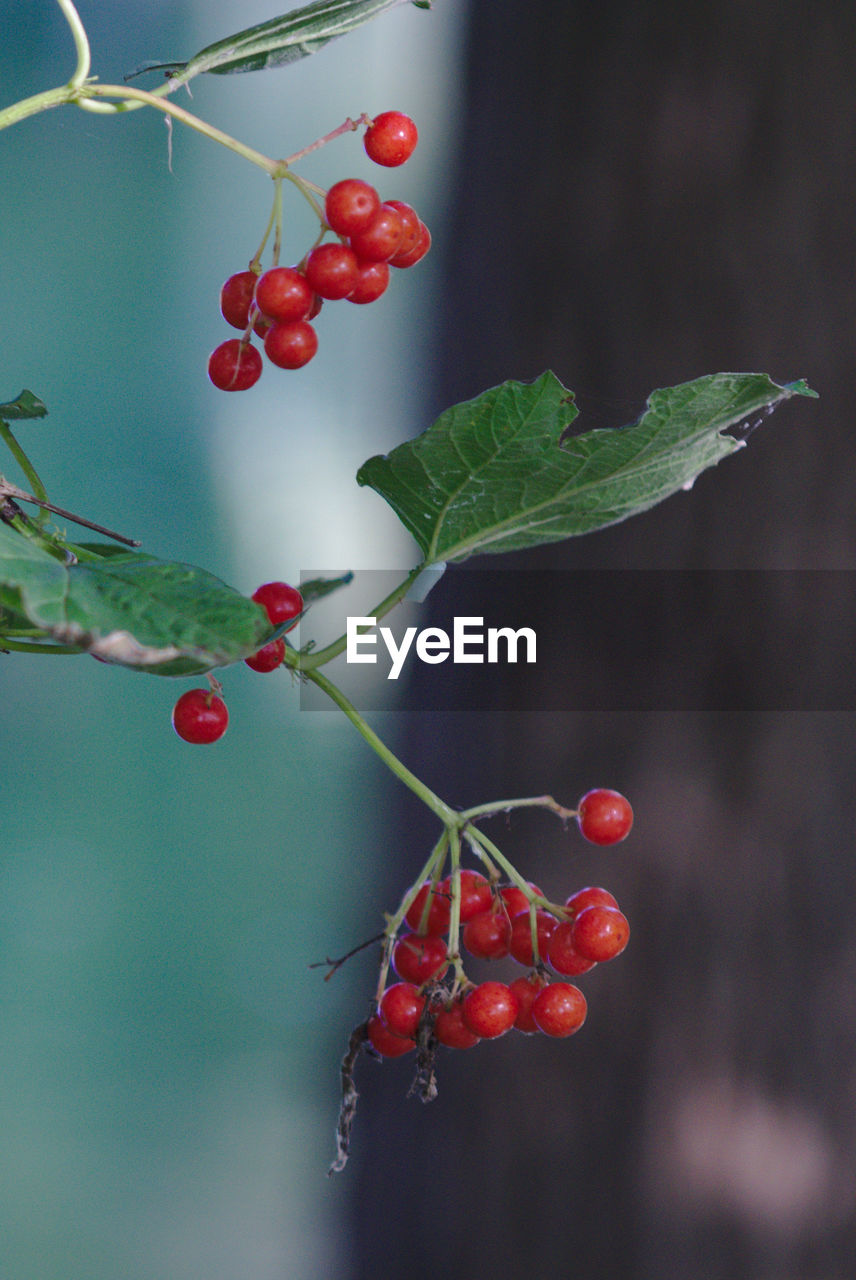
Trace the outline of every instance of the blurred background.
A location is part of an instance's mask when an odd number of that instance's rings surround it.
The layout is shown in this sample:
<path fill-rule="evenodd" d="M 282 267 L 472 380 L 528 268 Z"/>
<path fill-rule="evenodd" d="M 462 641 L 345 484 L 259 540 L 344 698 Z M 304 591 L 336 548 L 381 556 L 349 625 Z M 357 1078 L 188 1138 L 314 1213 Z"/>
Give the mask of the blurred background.
<path fill-rule="evenodd" d="M 591 785 L 615 786 L 633 799 L 637 826 L 619 849 L 599 853 L 537 812 L 489 828 L 506 853 L 553 897 L 594 881 L 615 892 L 634 929 L 626 955 L 588 976 L 589 1022 L 569 1043 L 514 1035 L 440 1061 L 438 1099 L 428 1107 L 409 1097 L 410 1064 L 361 1062 L 353 1157 L 342 1177 L 330 1180 L 340 1055 L 374 985 L 375 957 L 367 951 L 325 984 L 310 965 L 370 937 L 425 859 L 436 829 L 333 712 L 300 712 L 289 680 L 229 670 L 230 732 L 218 747 L 196 753 L 171 734 L 168 712 L 182 687 L 75 659 L 3 658 L 0 793 L 0 1273 L 16 1280 L 208 1280 L 390 1276 L 592 1274 L 636 1280 L 845 1280 L 855 1246 L 854 711 L 800 706 L 801 671 L 852 662 L 853 456 L 846 387 L 853 356 L 854 13 L 842 5 L 548 5 L 543 0 L 437 0 L 430 14 L 404 6 L 295 66 L 266 75 L 195 79 L 189 108 L 272 156 L 293 151 L 349 115 L 396 106 L 419 120 L 421 144 L 407 168 L 382 175 L 382 194 L 413 202 L 436 232 L 433 254 L 370 309 L 325 308 L 319 357 L 298 375 L 269 370 L 246 396 L 218 395 L 203 375 L 208 351 L 228 334 L 216 307 L 220 283 L 252 256 L 269 213 L 269 182 L 204 139 L 166 130 L 151 112 L 106 120 L 64 108 L 0 134 L 1 401 L 30 386 L 51 414 L 19 432 L 56 501 L 140 538 L 153 553 L 199 563 L 243 590 L 308 569 L 407 569 L 415 552 L 382 502 L 352 482 L 361 461 L 422 430 L 441 409 L 502 380 L 552 370 L 578 393 L 582 427 L 619 425 L 638 416 L 651 389 L 722 369 L 762 369 L 781 382 L 805 376 L 823 398 L 784 405 L 737 456 L 655 511 L 592 537 L 501 560 L 516 591 L 539 591 L 539 570 L 739 572 L 749 600 L 759 570 L 782 584 L 768 621 L 769 664 L 794 684 L 793 705 L 742 713 L 728 692 L 730 679 L 752 682 L 735 633 L 730 665 L 695 636 L 684 657 L 703 708 L 574 710 L 575 657 L 591 643 L 585 614 L 563 608 L 564 660 L 531 671 L 532 701 L 480 711 L 372 715 L 412 768 L 454 805 L 550 791 L 570 805 Z M 268 3 L 99 3 L 81 4 L 100 80 L 113 83 L 145 59 L 173 59 L 279 10 Z M 56 6 L 0 2 L 0 104 L 65 81 L 74 62 Z M 375 178 L 356 138 L 340 139 L 300 169 L 323 186 L 351 173 Z M 467 566 L 450 571 L 427 600 L 426 620 L 468 612 Z M 830 570 L 821 626 L 812 626 L 811 570 Z M 308 234 L 292 201 L 294 258 Z"/>

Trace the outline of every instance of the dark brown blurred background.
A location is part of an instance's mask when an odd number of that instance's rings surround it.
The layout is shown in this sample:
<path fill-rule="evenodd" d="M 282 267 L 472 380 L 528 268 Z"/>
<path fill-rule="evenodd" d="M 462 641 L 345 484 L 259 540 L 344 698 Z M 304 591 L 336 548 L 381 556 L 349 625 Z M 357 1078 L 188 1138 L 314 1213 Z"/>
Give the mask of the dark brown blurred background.
<path fill-rule="evenodd" d="M 581 980 L 591 1003 L 587 1026 L 568 1043 L 516 1035 L 440 1061 L 440 1097 L 429 1107 L 405 1098 L 407 1065 L 364 1063 L 353 1165 L 353 1275 L 432 1277 L 600 1276 L 616 1280 L 844 1280 L 853 1275 L 856 1111 L 856 935 L 854 931 L 854 714 L 847 710 L 738 712 L 722 692 L 730 680 L 754 680 L 740 653 L 738 616 L 730 663 L 694 634 L 684 653 L 707 711 L 543 711 L 555 684 L 560 707 L 573 706 L 574 655 L 587 650 L 586 616 L 569 612 L 561 666 L 532 670 L 533 712 L 504 707 L 500 683 L 495 713 L 411 717 L 404 747 L 407 761 L 454 804 L 549 791 L 570 804 L 591 785 L 614 786 L 631 796 L 638 820 L 630 839 L 616 850 L 598 853 L 540 813 L 490 826 L 506 853 L 555 898 L 592 881 L 612 888 L 630 917 L 633 935 L 626 955 Z M 749 447 L 660 508 L 595 536 L 492 562 L 490 568 L 778 569 L 782 615 L 771 612 L 769 660 L 796 689 L 806 668 L 851 662 L 849 574 L 837 575 L 818 628 L 796 569 L 854 569 L 854 452 L 850 384 L 854 347 L 856 11 L 842 4 L 553 4 L 538 0 L 471 0 L 466 96 L 448 193 L 453 229 L 445 247 L 444 317 L 436 357 L 436 410 L 510 377 L 530 379 L 549 366 L 578 394 L 582 427 L 619 425 L 636 417 L 651 389 L 723 369 L 764 370 L 781 382 L 805 376 L 822 400 L 790 402 L 751 436 Z M 434 829 L 405 798 L 398 820 L 409 844 L 389 867 L 390 902 Z M 453 569 L 436 590 L 436 609 L 467 614 L 467 568 Z M 776 644 L 796 609 L 804 620 L 799 643 Z M 634 619 L 619 644 L 634 648 Z"/>

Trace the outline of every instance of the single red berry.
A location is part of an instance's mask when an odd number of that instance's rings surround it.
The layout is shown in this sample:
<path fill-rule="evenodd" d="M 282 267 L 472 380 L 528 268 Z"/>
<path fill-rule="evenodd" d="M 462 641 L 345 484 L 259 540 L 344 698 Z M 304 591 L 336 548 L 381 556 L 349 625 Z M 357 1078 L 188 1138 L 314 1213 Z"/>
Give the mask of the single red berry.
<path fill-rule="evenodd" d="M 421 260 L 430 250 L 432 240 L 430 232 L 426 225 L 420 221 L 419 228 L 419 238 L 415 246 L 406 253 L 402 250 L 397 251 L 389 261 L 390 265 L 401 269 L 411 267 Z"/>
<path fill-rule="evenodd" d="M 476 915 L 490 908 L 492 901 L 492 893 L 489 881 L 480 872 L 467 868 L 460 870 L 460 923 L 465 923 Z M 452 881 L 451 876 L 447 876 L 438 883 L 438 891 L 450 897 Z"/>
<path fill-rule="evenodd" d="M 380 200 L 376 189 L 368 183 L 359 179 L 352 178 L 339 181 L 330 188 L 325 199 L 325 214 L 328 225 L 338 234 L 349 236 L 362 230 L 370 223 L 380 204 Z"/>
<path fill-rule="evenodd" d="M 385 262 L 392 258 L 400 246 L 403 234 L 403 225 L 401 216 L 392 205 L 385 203 L 380 205 L 372 220 L 364 230 L 350 237 L 350 244 L 358 259 L 370 261 Z"/>
<path fill-rule="evenodd" d="M 444 935 L 449 926 L 451 908 L 448 897 L 439 892 L 431 892 L 430 882 L 425 882 L 420 888 L 405 916 L 406 922 L 415 933 L 425 933 L 433 935 Z M 425 926 L 422 930 L 421 925 L 426 903 L 431 895 Z"/>
<path fill-rule="evenodd" d="M 383 1021 L 377 1014 L 368 1020 L 367 1036 L 370 1043 L 375 1050 L 384 1057 L 393 1058 L 403 1055 L 417 1048 L 415 1040 L 396 1035 L 389 1030 Z"/>
<path fill-rule="evenodd" d="M 507 1032 L 513 1025 L 519 1009 L 518 999 L 507 984 L 488 980 L 469 990 L 464 998 L 462 1014 L 464 1023 L 474 1033 L 482 1038 L 489 1039 L 497 1038 Z"/>
<path fill-rule="evenodd" d="M 397 940 L 392 952 L 392 964 L 399 977 L 406 981 L 418 986 L 432 979 L 440 979 L 448 968 L 448 953 L 445 941 L 440 936 L 430 935 L 407 934 Z"/>
<path fill-rule="evenodd" d="M 545 980 L 536 974 L 521 976 L 510 983 L 510 988 L 517 998 L 519 1007 L 514 1024 L 514 1028 L 528 1034 L 536 1033 L 539 1029 L 531 1014 L 531 1005 L 546 984 Z"/>
<path fill-rule="evenodd" d="M 497 910 L 487 910 L 474 916 L 465 924 L 462 937 L 464 946 L 474 956 L 485 959 L 499 959 L 508 955 L 511 932 L 511 924 L 504 912 Z"/>
<path fill-rule="evenodd" d="M 226 391 L 238 391 L 248 389 L 256 383 L 262 372 L 262 359 L 258 350 L 250 344 L 236 338 L 223 342 L 211 353 L 208 363 L 208 375 L 215 388 Z"/>
<path fill-rule="evenodd" d="M 324 299 L 335 300 L 345 298 L 356 285 L 359 272 L 357 253 L 349 246 L 336 242 L 329 242 L 317 246 L 310 252 L 306 260 L 306 278 L 313 291 Z"/>
<path fill-rule="evenodd" d="M 515 885 L 506 885 L 500 888 L 499 892 L 507 913 L 510 918 L 529 908 L 530 902 L 523 891 Z M 528 882 L 530 890 L 539 897 L 544 897 L 543 891 L 532 882 Z"/>
<path fill-rule="evenodd" d="M 536 996 L 531 1006 L 531 1015 L 538 1028 L 546 1034 L 555 1037 L 566 1037 L 580 1029 L 584 1022 L 587 1012 L 587 1002 L 582 992 L 572 984 L 561 982 L 555 982 L 547 986 Z"/>
<path fill-rule="evenodd" d="M 385 202 L 389 207 L 394 209 L 398 212 L 402 225 L 402 236 L 394 256 L 405 255 L 412 251 L 419 244 L 421 221 L 414 208 L 402 201 L 390 200 Z"/>
<path fill-rule="evenodd" d="M 285 653 L 285 642 L 281 637 L 265 645 L 244 661 L 255 672 L 268 673 L 276 669 L 282 664 Z"/>
<path fill-rule="evenodd" d="M 414 1037 L 416 1033 L 425 1002 L 425 998 L 412 983 L 401 982 L 388 987 L 381 998 L 378 1011 L 388 1029 L 394 1034 L 404 1037 Z"/>
<path fill-rule="evenodd" d="M 296 589 L 283 582 L 268 582 L 258 587 L 252 596 L 253 601 L 263 606 L 273 627 L 277 627 L 293 618 L 292 626 L 295 626 L 304 606 L 302 597 Z"/>
<path fill-rule="evenodd" d="M 397 167 L 408 160 L 416 147 L 418 139 L 417 127 L 411 118 L 398 111 L 386 111 L 375 117 L 366 132 L 364 139 L 365 150 L 370 159 L 380 165 L 387 167 Z"/>
<path fill-rule="evenodd" d="M 353 303 L 365 305 L 375 301 L 385 292 L 389 282 L 389 269 L 386 262 L 360 261 L 358 279 L 354 288 L 348 296 L 347 300 Z"/>
<path fill-rule="evenodd" d="M 631 829 L 633 822 L 633 814 L 631 806 L 624 796 L 613 790 L 599 788 L 587 792 L 580 800 L 577 807 L 577 819 L 582 835 L 591 842 L 600 845 L 609 845 L 619 842 L 625 838 Z"/>
<path fill-rule="evenodd" d="M 551 967 L 558 973 L 564 976 L 574 976 L 588 971 L 594 965 L 594 961 L 578 953 L 574 945 L 573 936 L 573 921 L 565 921 L 557 924 L 548 942 L 546 958 Z"/>
<path fill-rule="evenodd" d="M 179 697 L 172 711 L 172 722 L 175 732 L 185 741 L 196 744 L 205 744 L 214 742 L 221 738 L 225 732 L 228 724 L 228 712 L 223 700 L 209 689 L 197 688 L 187 691 Z"/>
<path fill-rule="evenodd" d="M 592 905 L 605 905 L 617 908 L 619 903 L 610 892 L 598 886 L 588 886 L 574 892 L 566 899 L 565 906 L 575 915 L 579 914 L 585 908 Z"/>
<path fill-rule="evenodd" d="M 249 270 L 235 273 L 227 279 L 221 288 L 220 307 L 223 318 L 232 326 L 241 330 L 246 329 L 249 323 L 249 316 L 258 277 L 255 272 Z"/>
<path fill-rule="evenodd" d="M 453 1049 L 464 1049 L 474 1047 L 479 1041 L 481 1037 L 471 1030 L 464 1021 L 462 1001 L 458 999 L 447 1006 L 440 1005 L 434 1021 L 433 1032 L 438 1042 Z"/>
<path fill-rule="evenodd" d="M 621 911 L 616 908 L 596 904 L 586 908 L 574 918 L 572 929 L 573 948 L 581 955 L 595 962 L 607 961 L 619 955 L 628 944 L 630 932 L 629 923 Z"/>
<path fill-rule="evenodd" d="M 255 289 L 254 301 L 259 311 L 271 320 L 288 322 L 307 318 L 314 302 L 314 294 L 305 277 L 296 268 L 276 266 L 270 269 L 259 277 Z"/>
<path fill-rule="evenodd" d="M 532 944 L 530 911 L 525 911 L 516 915 L 511 922 L 511 935 L 509 945 L 510 955 L 520 963 L 529 966 L 535 963 Z M 536 910 L 536 927 L 539 958 L 546 959 L 549 940 L 557 924 L 556 918 L 546 911 L 540 909 Z"/>
<path fill-rule="evenodd" d="M 264 340 L 265 353 L 274 365 L 291 370 L 303 367 L 314 357 L 318 348 L 317 334 L 311 324 L 304 319 L 285 322 L 276 321 L 266 333 Z"/>
<path fill-rule="evenodd" d="M 274 323 L 272 319 L 264 315 L 254 306 L 252 312 L 252 321 L 253 331 L 257 336 L 263 340 Z"/>

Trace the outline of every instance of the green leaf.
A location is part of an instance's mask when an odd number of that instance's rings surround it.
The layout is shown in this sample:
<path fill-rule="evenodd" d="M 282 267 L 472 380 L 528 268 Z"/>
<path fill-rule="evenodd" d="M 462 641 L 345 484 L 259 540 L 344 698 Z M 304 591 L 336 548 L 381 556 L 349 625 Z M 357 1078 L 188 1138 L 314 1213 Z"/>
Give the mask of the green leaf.
<path fill-rule="evenodd" d="M 17 615 L 22 614 L 41 631 L 43 638 L 73 646 L 120 665 L 168 676 L 196 674 L 236 662 L 256 651 L 270 636 L 271 628 L 262 608 L 201 568 L 137 553 L 113 552 L 102 559 L 63 564 L 37 543 L 0 523 L 0 601 Z"/>
<path fill-rule="evenodd" d="M 739 427 L 765 414 L 793 395 L 815 396 L 803 381 L 779 386 L 763 374 L 720 373 L 651 393 L 645 414 L 633 425 L 567 437 L 577 413 L 571 393 L 548 371 L 531 384 L 507 382 L 443 413 L 422 435 L 387 454 L 369 459 L 357 474 L 358 483 L 374 488 L 392 507 L 419 544 L 426 564 L 463 559 L 473 554 L 507 552 L 559 540 L 603 528 L 651 507 L 677 490 L 689 488 L 699 474 L 745 444 Z"/>
<path fill-rule="evenodd" d="M 299 590 L 304 603 L 304 611 L 312 603 L 323 598 L 337 590 L 350 584 L 353 580 L 353 572 L 348 572 L 335 578 L 319 578 L 300 583 Z"/>
<path fill-rule="evenodd" d="M 36 419 L 46 416 L 47 410 L 43 402 L 33 393 L 26 389 L 21 391 L 15 401 L 0 405 L 0 419 L 6 420 L 25 419 Z"/>
<path fill-rule="evenodd" d="M 382 13 L 409 0 L 317 0 L 317 1 L 221 40 L 204 48 L 185 64 L 174 64 L 180 69 L 174 80 L 182 84 L 200 73 L 231 74 L 262 70 L 282 66 L 317 52 L 330 41 L 351 31 Z"/>

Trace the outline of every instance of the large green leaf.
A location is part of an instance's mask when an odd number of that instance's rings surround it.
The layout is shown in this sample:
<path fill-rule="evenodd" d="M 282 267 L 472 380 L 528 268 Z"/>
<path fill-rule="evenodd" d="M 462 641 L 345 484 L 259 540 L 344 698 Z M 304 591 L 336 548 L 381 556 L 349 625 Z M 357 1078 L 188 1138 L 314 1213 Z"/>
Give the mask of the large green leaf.
<path fill-rule="evenodd" d="M 36 542 L 0 523 L 0 602 L 16 617 L 25 616 L 46 639 L 81 649 L 114 663 L 163 675 L 190 675 L 233 663 L 255 652 L 271 635 L 271 627 L 261 607 L 201 568 L 137 553 L 113 551 L 106 557 L 65 564 Z"/>
<path fill-rule="evenodd" d="M 507 382 L 443 413 L 423 434 L 386 455 L 370 458 L 358 472 L 358 483 L 374 488 L 390 504 L 421 547 L 425 564 L 463 559 L 475 553 L 507 552 L 563 539 L 605 527 L 651 507 L 680 488 L 689 488 L 699 473 L 746 444 L 742 432 L 725 433 L 760 416 L 794 395 L 816 395 L 802 381 L 779 387 L 765 374 L 720 373 L 652 393 L 643 417 L 628 427 L 566 435 L 577 414 L 572 395 L 550 371 L 531 383 Z"/>
<path fill-rule="evenodd" d="M 176 86 L 202 73 L 229 74 L 276 68 L 315 53 L 330 41 L 347 33 L 382 13 L 409 0 L 318 0 L 313 3 L 252 27 L 205 47 L 187 63 L 168 64 L 178 69 L 172 80 Z"/>

